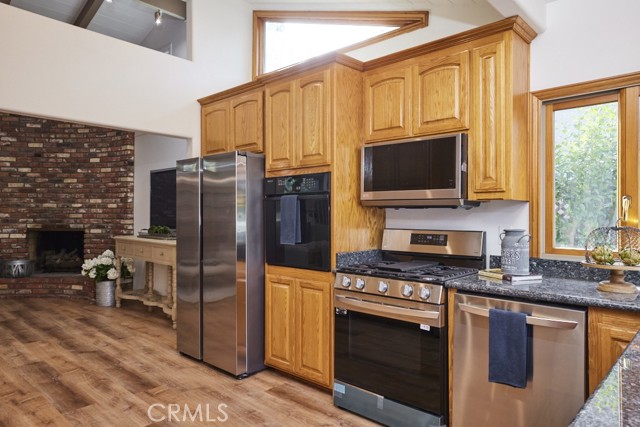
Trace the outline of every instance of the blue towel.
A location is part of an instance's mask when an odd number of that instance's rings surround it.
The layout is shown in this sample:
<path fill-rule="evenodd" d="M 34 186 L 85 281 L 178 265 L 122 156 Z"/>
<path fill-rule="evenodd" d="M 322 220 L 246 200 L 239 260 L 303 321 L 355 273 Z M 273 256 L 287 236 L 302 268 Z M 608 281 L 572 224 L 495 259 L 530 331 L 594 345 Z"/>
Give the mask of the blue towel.
<path fill-rule="evenodd" d="M 294 245 L 301 242 L 301 231 L 300 208 L 300 204 L 297 195 L 285 195 L 281 197 L 280 204 L 280 244 L 285 245 Z"/>
<path fill-rule="evenodd" d="M 528 314 L 494 309 L 489 309 L 489 382 L 500 383 L 520 388 L 525 388 L 527 381 L 527 363 L 528 351 L 527 344 L 528 340 L 526 320 Z"/>

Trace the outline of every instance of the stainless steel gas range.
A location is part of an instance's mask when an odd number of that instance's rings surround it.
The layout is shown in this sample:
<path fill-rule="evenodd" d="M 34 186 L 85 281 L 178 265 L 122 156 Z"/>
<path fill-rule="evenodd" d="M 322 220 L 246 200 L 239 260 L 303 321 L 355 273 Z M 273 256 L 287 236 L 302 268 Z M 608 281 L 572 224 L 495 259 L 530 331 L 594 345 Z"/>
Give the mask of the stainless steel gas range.
<path fill-rule="evenodd" d="M 393 427 L 441 426 L 448 424 L 447 316 L 445 281 L 472 274 L 485 267 L 485 232 L 473 231 L 418 230 L 385 229 L 383 236 L 383 260 L 372 263 L 338 267 L 334 286 L 335 304 L 335 359 L 334 404 L 348 410 Z"/>

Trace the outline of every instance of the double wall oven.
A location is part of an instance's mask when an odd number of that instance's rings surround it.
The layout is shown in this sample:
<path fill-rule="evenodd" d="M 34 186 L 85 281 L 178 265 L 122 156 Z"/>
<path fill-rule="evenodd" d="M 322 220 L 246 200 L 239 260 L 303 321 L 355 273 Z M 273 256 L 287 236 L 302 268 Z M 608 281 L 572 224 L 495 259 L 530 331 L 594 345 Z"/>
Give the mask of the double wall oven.
<path fill-rule="evenodd" d="M 480 268 L 484 268 L 485 256 L 484 232 L 467 231 L 415 230 L 385 229 L 383 237 L 383 260 L 369 264 L 351 265 L 338 268 L 334 288 L 335 317 L 334 402 L 337 406 L 394 427 L 442 426 L 448 423 L 448 358 L 446 291 L 443 285 L 447 280 L 475 273 Z"/>
<path fill-rule="evenodd" d="M 267 264 L 294 268 L 327 271 L 331 270 L 330 245 L 331 237 L 330 214 L 330 173 L 325 173 L 266 178 L 264 187 L 265 197 L 265 251 Z M 287 235 L 285 228 L 294 228 L 295 234 Z M 284 209 L 291 209 L 288 216 Z"/>

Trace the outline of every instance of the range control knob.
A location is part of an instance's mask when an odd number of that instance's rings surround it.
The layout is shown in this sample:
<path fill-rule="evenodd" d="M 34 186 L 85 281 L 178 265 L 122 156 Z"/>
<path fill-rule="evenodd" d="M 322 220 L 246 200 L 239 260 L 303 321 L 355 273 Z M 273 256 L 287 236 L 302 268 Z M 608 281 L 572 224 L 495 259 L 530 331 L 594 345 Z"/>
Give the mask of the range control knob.
<path fill-rule="evenodd" d="M 420 299 L 424 300 L 428 300 L 430 296 L 430 289 L 427 287 L 422 287 L 421 289 L 420 287 L 419 295 Z"/>
<path fill-rule="evenodd" d="M 411 297 L 413 294 L 413 287 L 410 285 L 406 284 L 402 286 L 402 290 L 401 292 L 403 296 L 407 297 Z"/>
<path fill-rule="evenodd" d="M 388 283 L 384 281 L 379 281 L 378 286 L 378 291 L 381 293 L 386 293 L 388 289 Z"/>
<path fill-rule="evenodd" d="M 351 286 L 351 278 L 347 276 L 342 276 L 342 283 L 341 283 L 343 287 L 348 288 Z"/>
<path fill-rule="evenodd" d="M 364 289 L 365 285 L 365 280 L 361 278 L 357 278 L 356 281 L 355 285 L 356 289 L 360 290 Z"/>

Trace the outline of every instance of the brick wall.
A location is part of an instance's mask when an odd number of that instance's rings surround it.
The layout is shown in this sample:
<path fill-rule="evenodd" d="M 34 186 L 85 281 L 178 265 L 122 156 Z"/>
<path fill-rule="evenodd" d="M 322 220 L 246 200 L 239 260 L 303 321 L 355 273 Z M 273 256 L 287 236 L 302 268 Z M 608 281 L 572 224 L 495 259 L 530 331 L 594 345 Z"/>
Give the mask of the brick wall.
<path fill-rule="evenodd" d="M 130 132 L 4 113 L 0 112 L 0 260 L 28 258 L 27 230 L 46 228 L 84 230 L 84 258 L 91 258 L 114 246 L 112 235 L 133 234 L 133 202 L 134 134 Z M 20 279 L 0 279 L 0 295 L 29 294 L 28 289 L 20 289 Z M 73 290 L 90 297 L 93 293 L 92 286 L 87 286 L 83 277 L 65 279 L 64 290 Z M 33 289 L 49 289 L 56 282 L 44 276 L 40 279 L 21 280 L 26 288 L 34 285 Z"/>

